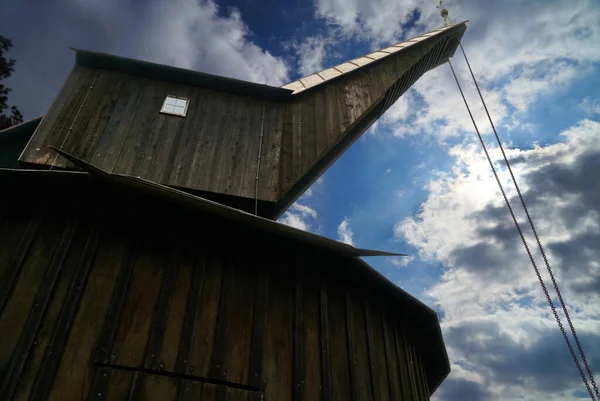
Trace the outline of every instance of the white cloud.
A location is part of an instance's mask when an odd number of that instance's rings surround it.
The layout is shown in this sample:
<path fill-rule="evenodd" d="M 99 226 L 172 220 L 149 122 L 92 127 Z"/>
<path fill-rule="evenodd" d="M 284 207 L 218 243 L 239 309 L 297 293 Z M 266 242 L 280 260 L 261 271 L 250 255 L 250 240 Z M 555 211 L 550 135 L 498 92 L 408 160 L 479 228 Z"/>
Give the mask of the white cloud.
<path fill-rule="evenodd" d="M 410 0 L 401 2 L 390 0 L 375 0 L 371 1 L 359 0 L 344 1 L 340 0 L 316 0 L 316 15 L 327 20 L 331 24 L 341 29 L 345 34 L 364 38 L 368 38 L 378 42 L 390 41 L 402 34 L 402 25 L 408 21 L 419 4 L 416 0 Z"/>
<path fill-rule="evenodd" d="M 579 105 L 580 108 L 587 114 L 591 115 L 600 114 L 600 99 L 593 99 L 590 97 L 585 97 Z"/>
<path fill-rule="evenodd" d="M 311 231 L 312 227 L 311 222 L 313 222 L 317 219 L 318 215 L 316 210 L 308 206 L 302 204 L 298 202 L 296 202 L 285 212 L 279 220 L 279 222 L 305 231 Z M 303 197 L 304 199 L 310 195 Z"/>
<path fill-rule="evenodd" d="M 295 50 L 298 58 L 298 73 L 302 76 L 307 76 L 324 69 L 323 63 L 326 55 L 326 47 L 331 44 L 327 38 L 320 36 L 310 36 L 305 38 L 299 43 L 293 42 L 290 47 Z"/>
<path fill-rule="evenodd" d="M 412 256 L 402 257 L 397 257 L 392 259 L 391 262 L 394 265 L 400 267 L 405 267 L 409 265 L 415 258 L 411 255 Z"/>
<path fill-rule="evenodd" d="M 536 98 L 548 95 L 591 71 L 590 64 L 600 61 L 597 45 L 600 41 L 600 8 L 594 0 L 573 2 L 549 1 L 545 0 L 489 2 L 468 0 L 447 4 L 453 21 L 470 20 L 463 42 L 495 123 L 501 128 L 520 126 L 513 113 L 525 111 Z M 473 127 L 448 67 L 444 66 L 429 72 L 416 83 L 409 95 L 405 94 L 386 114 L 377 127 L 385 126 L 396 136 L 427 134 L 434 135 L 443 142 L 450 137 L 473 131 Z M 404 35 L 411 37 L 440 26 L 442 22 L 434 3 L 427 5 L 411 1 L 401 2 L 389 0 L 316 0 L 316 16 L 325 19 L 338 30 L 370 42 L 375 48 L 383 42 L 395 41 Z M 460 50 L 452 60 L 482 133 L 491 131 Z M 420 18 L 407 32 L 402 32 L 402 26 L 414 10 L 419 10 Z M 500 122 L 512 121 L 509 126 L 501 127 Z M 414 95 L 418 97 L 418 102 L 407 98 Z"/>
<path fill-rule="evenodd" d="M 290 212 L 286 212 L 280 219 L 279 222 L 298 229 L 306 231 L 310 231 L 310 226 L 304 219 L 303 215 Z"/>
<path fill-rule="evenodd" d="M 339 241 L 343 242 L 350 245 L 354 245 L 353 240 L 353 236 L 354 234 L 352 230 L 350 229 L 349 224 L 349 219 L 345 218 L 339 225 L 337 230 L 339 238 Z"/>
<path fill-rule="evenodd" d="M 151 0 L 139 2 L 72 0 L 59 0 L 37 4 L 34 8 L 29 3 L 17 2 L 2 8 L 0 15 L 0 24 L 15 44 L 10 55 L 19 61 L 11 80 L 11 101 L 19 105 L 26 116 L 35 117 L 43 114 L 59 89 L 73 62 L 73 55 L 69 47 L 74 47 L 166 64 L 262 83 L 281 85 L 288 81 L 288 65 L 282 60 L 253 42 L 251 32 L 239 11 L 233 8 L 221 10 L 213 0 Z M 23 24 L 23 21 L 35 21 L 35 24 Z"/>
<path fill-rule="evenodd" d="M 498 190 L 497 185 L 479 148 L 469 145 L 459 145 L 451 150 L 457 161 L 450 173 L 441 173 L 428 185 L 429 196 L 416 216 L 407 218 L 395 225 L 396 234 L 418 249 L 422 259 L 441 263 L 447 268 L 440 280 L 426 292 L 444 311 L 442 326 L 451 361 L 457 366 L 440 389 L 437 400 L 482 399 L 564 400 L 573 398 L 572 391 L 582 388 L 522 245 Z M 597 346 L 600 329 L 600 252 L 597 245 L 600 240 L 600 186 L 594 172 L 600 170 L 600 122 L 585 120 L 561 134 L 564 142 L 528 150 L 509 149 L 507 153 L 529 207 L 572 318 L 593 367 L 600 363 L 600 350 Z M 509 190 L 508 194 L 531 247 L 535 251 L 535 243 L 528 229 L 514 190 Z M 500 168 L 504 188 L 510 188 L 507 172 Z M 498 149 L 490 149 L 495 163 L 501 158 Z M 538 266 L 543 269 L 543 264 L 536 251 Z M 542 274 L 551 288 L 547 273 Z"/>
<path fill-rule="evenodd" d="M 276 58 L 249 40 L 251 33 L 243 21 L 240 13 L 235 9 L 230 10 L 227 16 L 220 16 L 217 4 L 210 0 L 195 1 L 191 0 L 178 0 L 169 2 L 157 1 L 151 2 L 147 28 L 143 34 L 145 45 L 140 48 L 138 57 L 149 58 L 155 61 L 193 69 L 197 68 L 222 75 L 276 85 L 281 85 L 287 81 L 287 65 L 281 60 Z"/>

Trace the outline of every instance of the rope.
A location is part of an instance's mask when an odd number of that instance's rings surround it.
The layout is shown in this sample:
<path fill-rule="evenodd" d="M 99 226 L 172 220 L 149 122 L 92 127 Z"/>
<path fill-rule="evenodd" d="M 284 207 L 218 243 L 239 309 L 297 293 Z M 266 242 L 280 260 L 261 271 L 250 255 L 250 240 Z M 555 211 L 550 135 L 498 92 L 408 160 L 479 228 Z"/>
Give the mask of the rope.
<path fill-rule="evenodd" d="M 259 150 L 257 160 L 257 167 L 255 181 L 255 215 L 258 215 L 258 192 L 259 178 L 261 159 L 261 154 L 264 131 L 265 106 L 265 102 L 263 102 L 261 122 L 261 126 L 259 144 Z"/>
<path fill-rule="evenodd" d="M 515 187 L 538 246 L 548 272 L 550 276 L 561 306 L 570 328 L 572 334 L 593 387 L 596 397 L 600 400 L 600 392 L 586 358 L 574 326 L 572 322 L 561 293 L 559 287 L 552 270 L 532 219 L 514 175 L 500 139 L 491 117 L 477 81 L 475 77 L 468 59 L 461 43 L 460 47 L 481 100 L 493 130 L 494 134 Z"/>
<path fill-rule="evenodd" d="M 554 316 L 572 356 L 578 370 L 592 400 L 596 400 L 583 371 L 569 339 L 558 315 L 536 263 L 520 226 L 517 220 L 512 207 L 505 192 L 481 134 L 478 128 L 454 69 L 450 60 L 448 60 L 451 70 L 463 100 L 481 144 L 487 159 L 511 216 L 528 256 Z M 530 223 L 533 224 L 528 212 L 527 213 Z M 505 161 L 508 165 L 508 160 L 504 153 Z M 521 195 L 521 199 L 524 206 L 524 202 Z"/>

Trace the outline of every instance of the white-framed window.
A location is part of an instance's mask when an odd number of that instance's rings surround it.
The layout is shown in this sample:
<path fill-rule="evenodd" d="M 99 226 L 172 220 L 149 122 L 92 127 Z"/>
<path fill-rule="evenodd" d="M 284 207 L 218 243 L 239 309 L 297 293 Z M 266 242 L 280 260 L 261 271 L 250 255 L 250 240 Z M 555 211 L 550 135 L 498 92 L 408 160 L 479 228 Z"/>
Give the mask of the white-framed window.
<path fill-rule="evenodd" d="M 175 115 L 184 117 L 186 115 L 189 102 L 189 99 L 168 95 L 165 99 L 163 103 L 162 107 L 160 111 L 163 113 Z"/>

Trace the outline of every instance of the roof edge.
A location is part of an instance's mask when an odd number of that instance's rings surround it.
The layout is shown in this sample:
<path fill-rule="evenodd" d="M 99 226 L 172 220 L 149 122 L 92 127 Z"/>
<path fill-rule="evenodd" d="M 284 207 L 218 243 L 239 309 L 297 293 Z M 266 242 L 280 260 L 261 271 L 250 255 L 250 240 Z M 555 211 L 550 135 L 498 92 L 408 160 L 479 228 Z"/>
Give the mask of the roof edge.
<path fill-rule="evenodd" d="M 10 135 L 16 131 L 18 131 L 24 129 L 28 129 L 29 127 L 33 128 L 34 126 L 37 127 L 37 126 L 41 121 L 43 117 L 44 116 L 41 116 L 34 118 L 15 125 L 9 127 L 2 130 L 0 130 L 0 137 L 4 136 L 5 135 Z"/>
<path fill-rule="evenodd" d="M 365 256 L 408 256 L 404 254 L 357 248 L 341 242 L 279 223 L 275 221 L 251 214 L 241 210 L 214 202 L 171 187 L 140 178 L 106 172 L 62 150 L 49 146 L 55 151 L 80 168 L 96 178 L 119 186 L 123 186 L 133 189 L 152 193 L 157 196 L 162 196 L 183 205 L 210 212 L 230 220 L 249 225 L 268 232 L 276 232 L 280 235 L 291 239 L 340 252 L 344 254 L 356 257 Z"/>
<path fill-rule="evenodd" d="M 469 20 L 465 20 L 457 23 L 435 29 L 405 40 L 400 42 L 395 43 L 387 47 L 379 49 L 367 54 L 353 58 L 337 65 L 329 67 L 285 84 L 281 88 L 286 88 L 294 91 L 292 95 L 297 95 L 329 81 L 334 80 L 363 69 L 382 60 L 394 55 L 395 53 L 412 45 L 448 31 L 454 31 L 459 30 L 464 27 L 463 31 L 466 30 L 466 24 Z"/>
<path fill-rule="evenodd" d="M 288 89 L 232 78 L 161 64 L 87 50 L 76 48 L 71 48 L 75 53 L 75 63 L 81 66 L 118 71 L 135 75 L 189 85 L 197 86 L 215 90 L 278 101 L 283 101 L 291 95 L 292 91 Z"/>

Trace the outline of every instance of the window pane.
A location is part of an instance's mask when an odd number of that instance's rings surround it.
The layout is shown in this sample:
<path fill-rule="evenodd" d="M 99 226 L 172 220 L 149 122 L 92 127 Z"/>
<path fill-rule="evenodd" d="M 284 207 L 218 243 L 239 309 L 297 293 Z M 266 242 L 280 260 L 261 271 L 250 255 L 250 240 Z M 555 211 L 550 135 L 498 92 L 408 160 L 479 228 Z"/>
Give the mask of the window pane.
<path fill-rule="evenodd" d="M 178 106 L 185 107 L 186 101 L 187 100 L 180 99 L 176 99 L 176 105 Z"/>
<path fill-rule="evenodd" d="M 175 113 L 180 114 L 178 115 L 183 115 L 184 113 L 185 108 L 180 106 L 174 106 Z"/>
<path fill-rule="evenodd" d="M 176 105 L 176 101 L 177 101 L 176 99 L 171 97 L 167 97 L 166 100 L 166 104 L 169 105 Z"/>
<path fill-rule="evenodd" d="M 165 112 L 172 113 L 174 112 L 174 106 L 170 105 L 165 105 L 164 110 Z"/>

